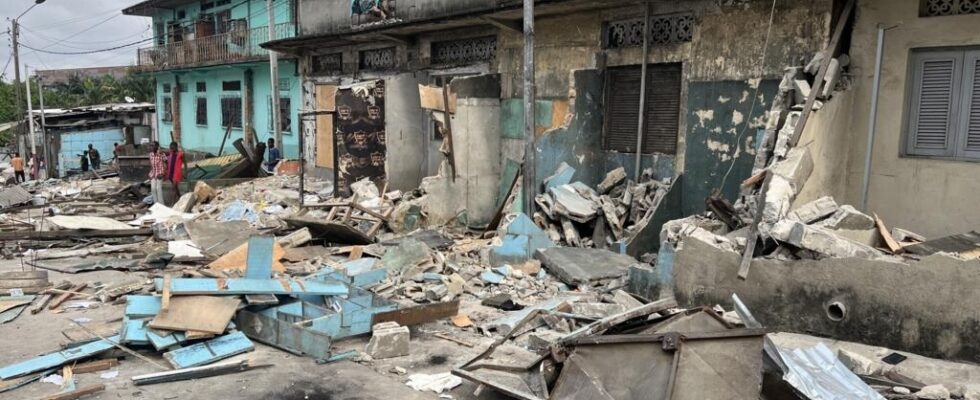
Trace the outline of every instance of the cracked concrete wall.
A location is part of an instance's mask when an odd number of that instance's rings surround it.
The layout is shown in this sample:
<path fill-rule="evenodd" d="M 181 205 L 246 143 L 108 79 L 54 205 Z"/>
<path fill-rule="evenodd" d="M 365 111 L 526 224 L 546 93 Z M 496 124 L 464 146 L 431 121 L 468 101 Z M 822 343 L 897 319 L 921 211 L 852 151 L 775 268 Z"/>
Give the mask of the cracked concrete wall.
<path fill-rule="evenodd" d="M 672 266 L 674 294 L 682 305 L 731 304 L 731 295 L 736 292 L 760 322 L 768 329 L 797 332 L 888 347 L 928 356 L 977 362 L 980 358 L 980 312 L 974 304 L 980 304 L 980 292 L 974 290 L 980 283 L 980 260 L 962 260 L 942 255 L 933 255 L 909 264 L 851 258 L 787 261 L 755 258 L 746 281 L 737 277 L 741 255 L 737 253 L 723 250 L 693 238 L 686 238 L 676 252 Z M 844 315 L 830 313 L 837 302 Z"/>

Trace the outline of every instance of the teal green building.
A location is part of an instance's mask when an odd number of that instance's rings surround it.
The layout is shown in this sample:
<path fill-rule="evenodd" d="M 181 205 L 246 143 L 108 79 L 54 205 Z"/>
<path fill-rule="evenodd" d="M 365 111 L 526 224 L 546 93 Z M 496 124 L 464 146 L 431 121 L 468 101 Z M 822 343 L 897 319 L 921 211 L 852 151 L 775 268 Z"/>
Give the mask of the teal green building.
<path fill-rule="evenodd" d="M 251 131 L 260 142 L 274 136 L 272 88 L 269 53 L 259 45 L 270 40 L 270 21 L 275 40 L 295 37 L 296 30 L 294 1 L 274 0 L 271 19 L 266 0 L 146 0 L 123 10 L 126 15 L 150 17 L 154 35 L 152 45 L 138 50 L 138 69 L 154 75 L 156 81 L 157 129 L 159 140 L 164 146 L 177 139 L 185 149 L 217 154 L 224 142 L 224 155 L 234 151 L 231 143 Z M 279 108 L 281 112 L 282 150 L 286 159 L 299 157 L 298 138 L 301 131 L 298 114 L 301 103 L 301 82 L 296 59 L 279 58 Z"/>

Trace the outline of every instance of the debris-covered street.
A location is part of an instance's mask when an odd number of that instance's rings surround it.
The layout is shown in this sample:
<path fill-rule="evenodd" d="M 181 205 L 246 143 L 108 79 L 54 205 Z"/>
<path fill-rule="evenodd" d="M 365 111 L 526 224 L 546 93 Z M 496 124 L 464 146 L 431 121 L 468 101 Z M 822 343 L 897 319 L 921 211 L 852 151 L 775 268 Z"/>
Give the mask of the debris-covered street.
<path fill-rule="evenodd" d="M 43 37 L 27 14 L 81 7 L 37 0 L 11 12 L 14 83 L 0 82 L 1 136 L 0 164 L 0 399 L 217 399 L 824 400 L 980 400 L 980 216 L 975 212 L 980 135 L 980 42 L 975 35 L 980 9 L 973 1 L 790 0 L 632 1 L 256 0 L 126 0 L 112 13 L 146 25 L 141 42 L 81 51 L 32 44 Z M 19 51 L 78 56 L 135 49 L 134 66 L 36 70 L 22 82 Z"/>

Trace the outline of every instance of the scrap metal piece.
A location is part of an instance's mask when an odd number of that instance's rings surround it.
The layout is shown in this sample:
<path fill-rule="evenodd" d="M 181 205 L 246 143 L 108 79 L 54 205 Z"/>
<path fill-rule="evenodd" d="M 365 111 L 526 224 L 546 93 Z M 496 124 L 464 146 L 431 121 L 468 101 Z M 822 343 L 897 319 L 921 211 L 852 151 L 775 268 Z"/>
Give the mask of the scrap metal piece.
<path fill-rule="evenodd" d="M 765 351 L 768 356 L 777 362 L 784 372 L 783 379 L 806 398 L 811 399 L 832 399 L 881 400 L 885 399 L 879 393 L 865 383 L 838 360 L 833 351 L 824 344 L 820 343 L 813 347 L 800 349 L 787 349 L 777 346 L 767 339 L 765 345 Z"/>
<path fill-rule="evenodd" d="M 112 337 L 107 340 L 101 340 L 64 350 L 51 353 L 7 366 L 0 369 L 0 379 L 5 380 L 22 376 L 35 372 L 42 371 L 57 367 L 72 361 L 78 360 L 93 356 L 113 348 L 114 344 L 109 341 L 118 342 L 121 337 L 117 335 Z"/>
<path fill-rule="evenodd" d="M 455 300 L 448 302 L 434 303 L 411 307 L 385 312 L 375 314 L 372 318 L 372 325 L 384 322 L 393 321 L 403 326 L 415 325 L 444 318 L 448 318 L 458 314 L 459 306 L 459 300 Z"/>

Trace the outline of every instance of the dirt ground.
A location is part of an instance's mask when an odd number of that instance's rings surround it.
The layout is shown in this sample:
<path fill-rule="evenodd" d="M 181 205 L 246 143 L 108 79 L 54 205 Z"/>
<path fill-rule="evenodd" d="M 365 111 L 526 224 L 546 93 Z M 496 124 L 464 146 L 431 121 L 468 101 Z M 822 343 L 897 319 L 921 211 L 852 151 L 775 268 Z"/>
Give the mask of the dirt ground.
<path fill-rule="evenodd" d="M 99 372 L 76 375 L 77 387 L 100 383 L 106 384 L 106 391 L 84 398 L 93 400 L 126 399 L 167 400 L 181 399 L 302 400 L 351 400 L 438 399 L 437 394 L 417 392 L 404 384 L 412 373 L 432 374 L 446 372 L 470 359 L 493 341 L 474 332 L 453 332 L 454 336 L 475 345 L 471 348 L 432 336 L 436 332 L 449 332 L 448 322 L 441 321 L 416 327 L 412 330 L 412 355 L 363 363 L 343 361 L 318 366 L 312 359 L 291 354 L 256 342 L 256 350 L 232 359 L 250 358 L 256 364 L 269 364 L 269 367 L 205 379 L 140 386 L 133 385 L 130 377 L 158 371 L 155 366 L 117 350 L 114 355 L 122 357 L 117 376 L 110 379 L 102 379 Z M 89 319 L 93 322 L 107 321 L 122 318 L 124 304 L 103 304 L 94 309 L 68 310 L 59 314 L 46 309 L 35 316 L 26 311 L 13 321 L 0 326 L 0 365 L 7 365 L 58 350 L 67 340 L 62 331 L 74 327 L 72 319 Z M 95 271 L 75 275 L 50 272 L 49 279 L 53 282 L 61 281 L 114 283 L 127 279 L 132 273 L 113 271 Z M 50 383 L 35 382 L 2 394 L 0 399 L 38 399 L 61 392 L 60 387 Z M 474 397 L 475 385 L 464 380 L 464 384 L 447 393 L 455 399 L 499 399 L 506 398 L 486 390 Z M 333 343 L 337 353 L 353 349 L 363 350 L 368 337 L 359 337 Z M 0 260 L 0 272 L 21 270 L 20 260 Z M 151 349 L 140 353 L 166 366 L 160 354 Z M 407 374 L 401 375 L 391 372 L 395 366 L 406 369 Z"/>

